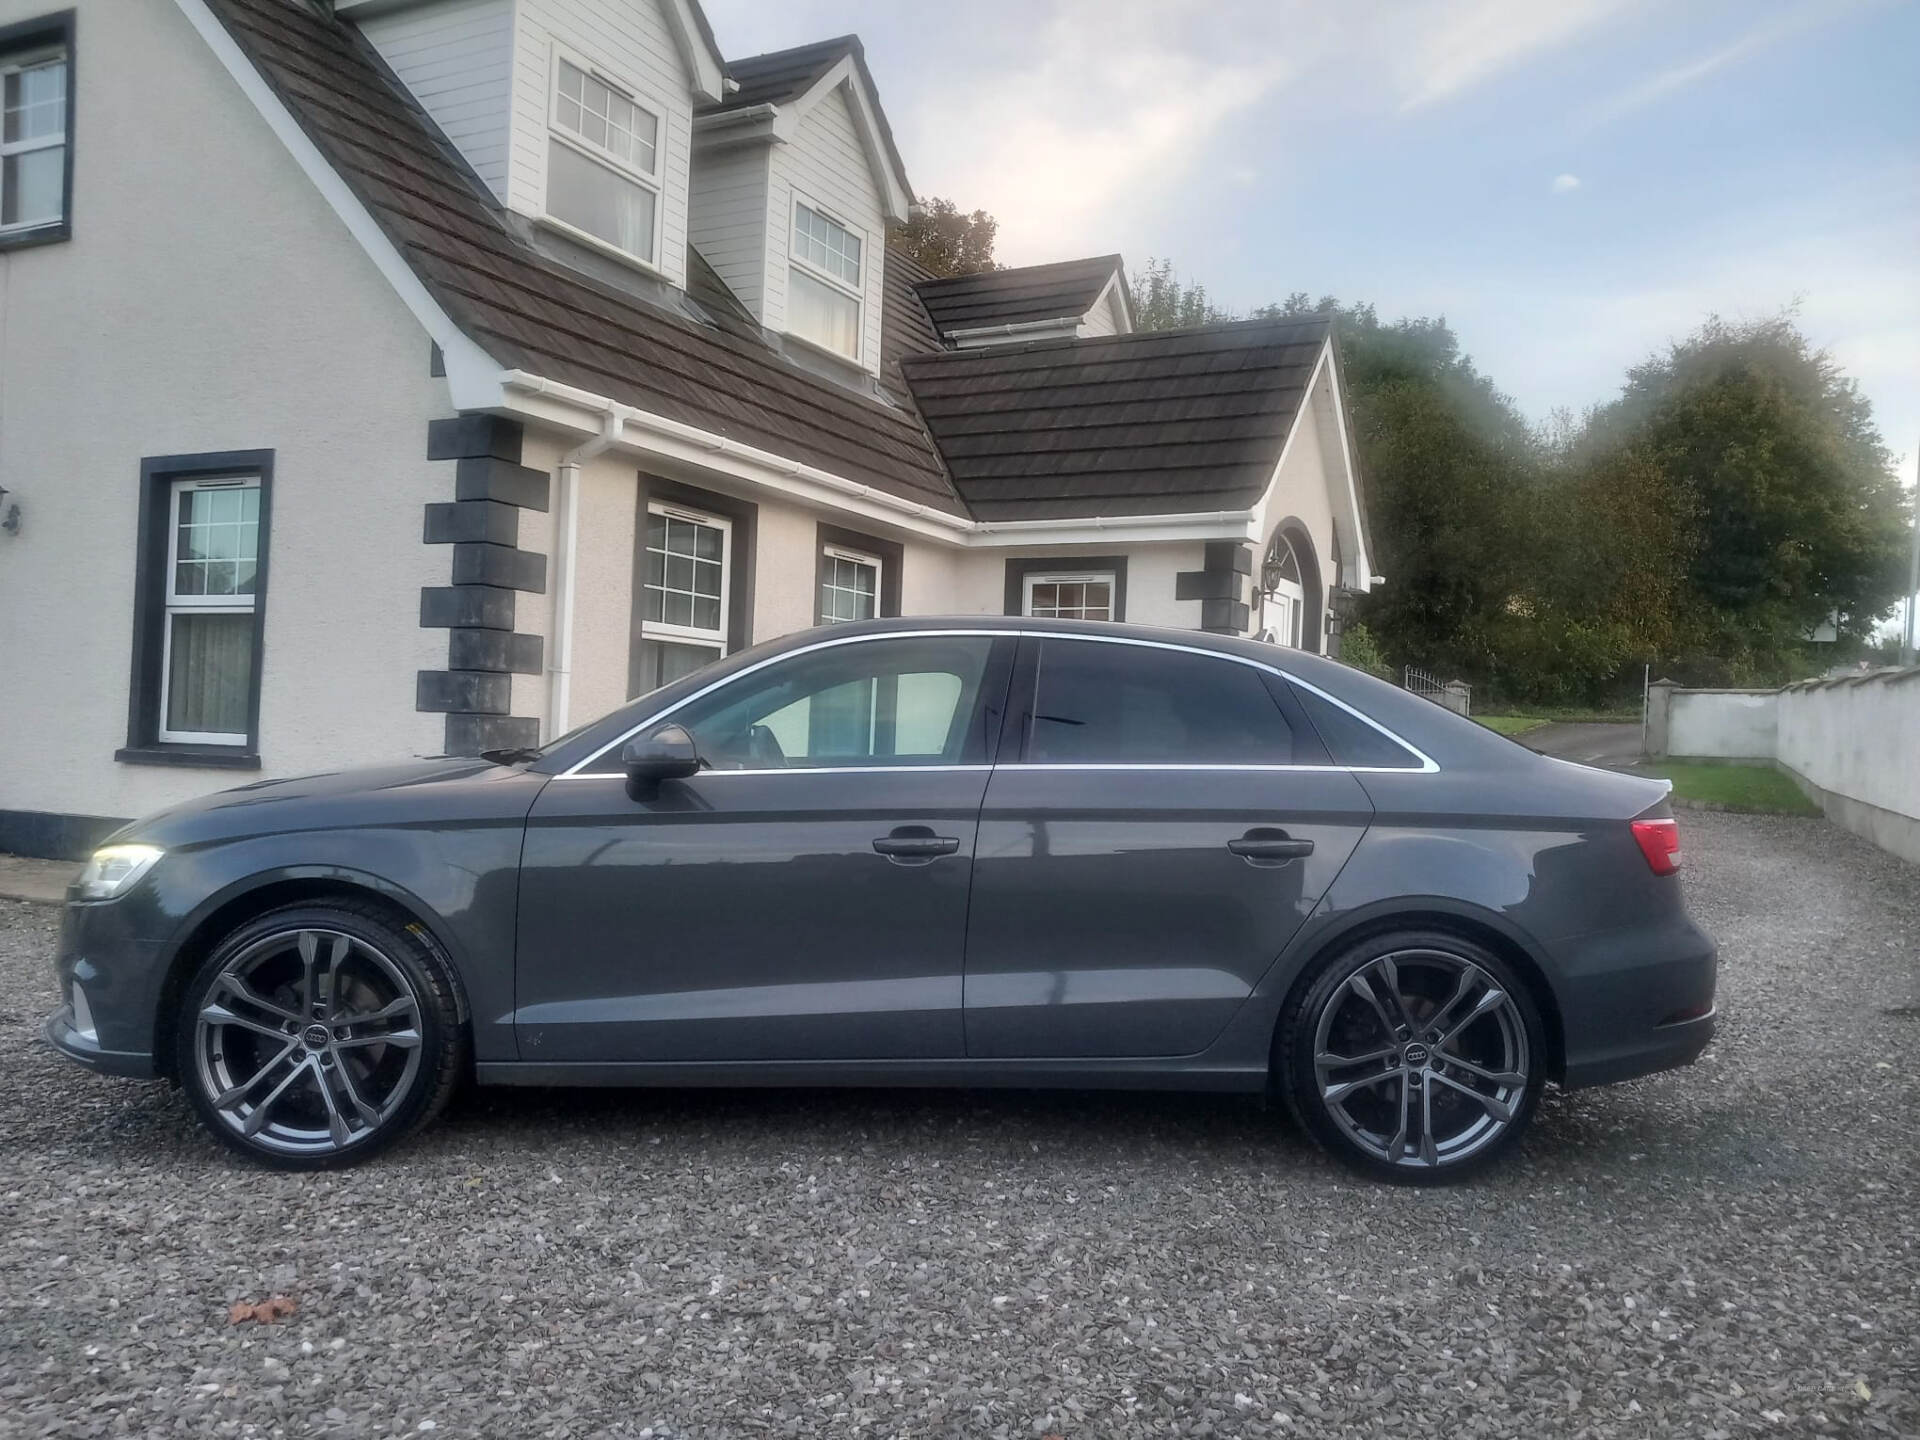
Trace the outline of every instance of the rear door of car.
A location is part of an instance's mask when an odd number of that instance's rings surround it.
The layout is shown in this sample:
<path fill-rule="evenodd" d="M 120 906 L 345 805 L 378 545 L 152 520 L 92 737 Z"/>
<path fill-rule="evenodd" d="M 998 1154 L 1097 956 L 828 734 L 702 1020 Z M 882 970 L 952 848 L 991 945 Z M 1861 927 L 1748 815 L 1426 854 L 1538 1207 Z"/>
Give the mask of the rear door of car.
<path fill-rule="evenodd" d="M 1079 634 L 1029 636 L 1022 639 L 998 762 L 988 784 L 980 822 L 967 938 L 964 1001 L 967 1054 L 978 1058 L 1164 1056 L 1198 1053 L 1217 1036 L 1328 888 L 1371 820 L 1372 807 L 1354 775 L 1333 765 L 1283 679 L 1265 666 L 1197 647 Z"/>

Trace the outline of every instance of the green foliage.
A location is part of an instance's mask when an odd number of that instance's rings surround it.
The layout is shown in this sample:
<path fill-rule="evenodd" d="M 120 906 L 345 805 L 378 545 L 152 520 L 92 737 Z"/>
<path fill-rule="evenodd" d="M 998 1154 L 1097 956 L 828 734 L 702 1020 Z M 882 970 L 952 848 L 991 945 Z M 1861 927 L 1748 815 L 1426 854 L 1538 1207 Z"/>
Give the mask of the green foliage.
<path fill-rule="evenodd" d="M 1872 651 L 1872 635 L 1901 592 L 1909 506 L 1859 388 L 1799 333 L 1791 313 L 1739 326 L 1716 319 L 1628 373 L 1621 396 L 1578 420 L 1563 411 L 1534 427 L 1467 356 L 1444 317 L 1382 322 L 1372 308 L 1296 293 L 1254 316 L 1333 316 L 1371 523 L 1374 567 L 1388 579 L 1357 606 L 1378 658 L 1463 677 L 1500 702 L 1582 707 L 1638 696 L 1643 665 L 1687 684 L 1772 685 Z M 1145 329 L 1229 318 L 1161 259 L 1141 271 Z M 1813 645 L 1812 628 L 1837 616 L 1838 641 Z"/>
<path fill-rule="evenodd" d="M 1150 258 L 1144 266 L 1132 276 L 1130 286 L 1136 330 L 1157 331 L 1193 327 L 1234 318 L 1231 314 L 1212 305 L 1204 286 L 1182 282 L 1170 260 Z"/>
<path fill-rule="evenodd" d="M 906 224 L 891 229 L 887 244 L 912 258 L 935 275 L 949 277 L 996 269 L 993 253 L 998 221 L 980 209 L 965 214 L 949 199 L 934 197 L 921 204 Z"/>
<path fill-rule="evenodd" d="M 1371 631 L 1362 623 L 1348 624 L 1342 633 L 1339 658 L 1346 664 L 1382 679 L 1393 679 L 1393 672 Z"/>

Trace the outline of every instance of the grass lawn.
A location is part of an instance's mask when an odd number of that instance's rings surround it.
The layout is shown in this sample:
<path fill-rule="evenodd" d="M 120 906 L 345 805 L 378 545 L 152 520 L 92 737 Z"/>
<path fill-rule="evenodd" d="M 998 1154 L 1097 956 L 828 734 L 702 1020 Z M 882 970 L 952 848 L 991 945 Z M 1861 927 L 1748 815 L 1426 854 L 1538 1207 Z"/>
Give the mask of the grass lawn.
<path fill-rule="evenodd" d="M 1641 707 L 1636 703 L 1619 707 L 1549 707 L 1526 705 L 1500 705 L 1494 718 L 1517 721 L 1522 720 L 1544 723 L 1639 723 L 1642 718 Z"/>
<path fill-rule="evenodd" d="M 1787 777 L 1772 769 L 1757 766 L 1659 762 L 1637 767 L 1635 772 L 1672 780 L 1675 798 L 1715 803 L 1737 811 L 1799 815 L 1817 815 L 1821 813 Z"/>
<path fill-rule="evenodd" d="M 1479 723 L 1504 735 L 1515 736 L 1551 723 L 1544 718 L 1509 714 L 1475 715 L 1471 717 Z"/>

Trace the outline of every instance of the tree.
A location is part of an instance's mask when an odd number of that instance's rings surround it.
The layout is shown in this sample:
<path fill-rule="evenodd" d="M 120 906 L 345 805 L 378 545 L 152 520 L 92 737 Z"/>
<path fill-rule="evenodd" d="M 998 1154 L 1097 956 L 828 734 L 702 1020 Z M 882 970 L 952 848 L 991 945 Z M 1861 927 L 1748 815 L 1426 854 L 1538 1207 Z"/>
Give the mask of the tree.
<path fill-rule="evenodd" d="M 889 231 L 888 245 L 913 259 L 935 275 L 947 277 L 977 273 L 998 268 L 992 257 L 998 222 L 981 209 L 965 214 L 950 200 L 935 196 L 917 207 L 908 222 Z"/>
<path fill-rule="evenodd" d="M 1812 662 L 1809 632 L 1832 617 L 1849 650 L 1867 644 L 1901 593 L 1907 503 L 1864 396 L 1830 357 L 1813 348 L 1788 313 L 1741 325 L 1712 317 L 1695 333 L 1630 371 L 1621 398 L 1596 411 L 1576 448 L 1578 465 L 1618 467 L 1626 456 L 1657 469 L 1662 483 L 1645 497 L 1677 540 L 1686 564 L 1672 658 L 1723 671 L 1700 678 L 1772 681 L 1805 672 Z"/>
<path fill-rule="evenodd" d="M 1203 285 L 1182 283 L 1170 260 L 1150 258 L 1135 275 L 1131 286 L 1135 329 L 1142 331 L 1157 331 L 1198 326 L 1234 318 L 1231 314 L 1212 305 Z"/>

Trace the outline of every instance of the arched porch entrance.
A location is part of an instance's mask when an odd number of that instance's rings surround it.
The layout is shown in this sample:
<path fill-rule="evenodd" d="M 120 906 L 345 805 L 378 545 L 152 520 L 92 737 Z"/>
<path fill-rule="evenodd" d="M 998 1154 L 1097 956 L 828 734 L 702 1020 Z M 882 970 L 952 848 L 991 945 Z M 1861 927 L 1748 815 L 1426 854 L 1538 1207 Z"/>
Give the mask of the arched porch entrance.
<path fill-rule="evenodd" d="M 1260 638 L 1314 653 L 1323 652 L 1325 631 L 1325 593 L 1313 541 L 1302 522 L 1291 518 L 1278 524 L 1268 541 L 1261 570 L 1262 616 Z"/>

